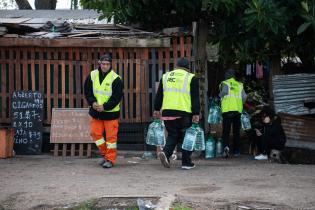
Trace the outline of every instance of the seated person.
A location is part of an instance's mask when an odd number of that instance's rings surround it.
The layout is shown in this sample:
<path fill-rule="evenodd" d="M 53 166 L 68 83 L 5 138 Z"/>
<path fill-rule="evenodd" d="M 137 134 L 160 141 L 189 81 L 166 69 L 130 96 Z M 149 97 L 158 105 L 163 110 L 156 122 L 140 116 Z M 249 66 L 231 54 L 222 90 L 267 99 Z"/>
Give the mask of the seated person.
<path fill-rule="evenodd" d="M 261 117 L 262 125 L 261 129 L 255 128 L 254 127 L 255 132 L 253 132 L 256 137 L 254 138 L 257 142 L 258 150 L 260 154 L 256 156 L 255 157 L 256 160 L 267 160 L 271 150 L 283 150 L 285 145 L 286 139 L 284 131 L 282 126 L 281 123 L 280 117 L 274 114 L 274 113 L 271 109 L 267 108 L 268 109 L 265 108 L 261 113 Z"/>

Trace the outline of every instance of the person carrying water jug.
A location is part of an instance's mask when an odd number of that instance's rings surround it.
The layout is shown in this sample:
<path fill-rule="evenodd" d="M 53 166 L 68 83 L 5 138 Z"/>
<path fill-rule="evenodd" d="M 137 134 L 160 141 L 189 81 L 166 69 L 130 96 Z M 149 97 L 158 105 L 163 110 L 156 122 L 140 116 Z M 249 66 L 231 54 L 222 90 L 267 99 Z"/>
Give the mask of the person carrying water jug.
<path fill-rule="evenodd" d="M 221 109 L 223 120 L 223 129 L 222 133 L 223 147 L 224 148 L 223 153 L 223 157 L 229 157 L 230 155 L 229 134 L 230 136 L 231 125 L 233 125 L 233 152 L 234 156 L 240 156 L 240 125 L 241 127 L 240 117 L 243 110 L 243 104 L 245 103 L 247 95 L 244 90 L 243 85 L 241 82 L 236 81 L 235 76 L 235 69 L 228 69 L 225 74 L 225 80 L 221 82 L 219 87 L 220 91 L 219 96 L 221 99 Z"/>
<path fill-rule="evenodd" d="M 170 168 L 170 159 L 177 144 L 182 142 L 185 134 L 185 130 L 191 126 L 193 122 L 199 123 L 200 104 L 199 95 L 199 84 L 195 75 L 189 72 L 189 61 L 185 58 L 179 58 L 177 62 L 177 67 L 173 70 L 164 74 L 161 79 L 159 85 L 155 100 L 153 117 L 157 118 L 161 118 L 164 122 L 168 135 L 165 146 L 162 151 L 158 155 L 163 167 Z M 191 151 L 182 150 L 182 169 L 191 169 L 195 167 L 194 163 L 191 160 Z M 160 109 L 162 112 L 162 118 L 161 115 Z"/>

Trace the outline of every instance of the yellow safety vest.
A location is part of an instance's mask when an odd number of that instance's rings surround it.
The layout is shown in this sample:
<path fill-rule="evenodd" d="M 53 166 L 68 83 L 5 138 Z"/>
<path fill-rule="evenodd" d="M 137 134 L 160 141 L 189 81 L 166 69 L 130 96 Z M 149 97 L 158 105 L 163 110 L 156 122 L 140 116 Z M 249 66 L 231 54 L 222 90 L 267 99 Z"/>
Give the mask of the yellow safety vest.
<path fill-rule="evenodd" d="M 192 113 L 191 97 L 190 92 L 190 87 L 191 81 L 194 75 L 184 70 L 180 69 L 176 69 L 172 71 L 165 73 L 162 78 L 163 88 L 163 97 L 162 110 L 176 110 L 183 111 L 188 113 Z"/>
<path fill-rule="evenodd" d="M 115 79 L 120 76 L 117 74 L 112 70 L 108 73 L 100 85 L 99 76 L 99 70 L 97 69 L 95 70 L 94 70 L 90 73 L 92 82 L 93 84 L 93 93 L 96 99 L 98 104 L 101 105 L 105 104 L 108 101 L 112 94 L 112 84 Z M 110 110 L 104 110 L 104 112 L 116 112 L 120 110 L 120 102 L 117 106 Z"/>
<path fill-rule="evenodd" d="M 243 84 L 239 82 L 237 82 L 234 78 L 230 78 L 230 79 L 224 81 L 220 84 L 220 88 L 221 90 L 221 85 L 224 84 L 228 87 L 228 94 L 224 96 L 221 100 L 221 109 L 222 113 L 223 113 L 231 111 L 237 111 L 240 113 L 242 113 L 243 107 L 242 96 Z"/>

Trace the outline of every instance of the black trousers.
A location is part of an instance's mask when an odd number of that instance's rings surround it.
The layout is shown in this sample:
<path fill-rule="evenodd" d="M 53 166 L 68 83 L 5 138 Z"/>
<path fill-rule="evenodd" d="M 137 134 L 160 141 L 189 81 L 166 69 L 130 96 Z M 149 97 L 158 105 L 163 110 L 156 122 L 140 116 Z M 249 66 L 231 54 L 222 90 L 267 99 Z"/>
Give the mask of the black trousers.
<path fill-rule="evenodd" d="M 177 144 L 182 143 L 185 134 L 185 130 L 191 126 L 192 124 L 192 118 L 190 117 L 182 117 L 174 120 L 166 120 L 164 121 L 166 129 L 168 133 L 168 136 L 166 140 L 166 144 L 163 150 L 167 158 L 169 159 L 173 153 L 174 150 Z M 192 152 L 191 151 L 187 151 L 182 149 L 182 165 L 190 164 L 191 160 L 191 156 Z"/>
<path fill-rule="evenodd" d="M 240 151 L 240 129 L 241 125 L 240 118 L 241 114 L 239 112 L 235 111 L 230 111 L 232 112 L 227 112 L 222 114 L 223 120 L 223 127 L 222 136 L 223 144 L 223 148 L 228 147 L 230 148 L 229 141 L 229 137 L 231 129 L 232 124 L 233 126 L 233 152 L 235 153 L 239 153 Z"/>
<path fill-rule="evenodd" d="M 254 145 L 257 145 L 259 155 L 260 154 L 269 155 L 272 149 L 281 150 L 283 150 L 285 146 L 285 142 L 280 140 L 281 139 L 277 139 L 270 136 L 263 135 L 261 136 L 257 136 L 255 131 L 253 128 L 252 130 L 248 132 L 250 140 Z"/>

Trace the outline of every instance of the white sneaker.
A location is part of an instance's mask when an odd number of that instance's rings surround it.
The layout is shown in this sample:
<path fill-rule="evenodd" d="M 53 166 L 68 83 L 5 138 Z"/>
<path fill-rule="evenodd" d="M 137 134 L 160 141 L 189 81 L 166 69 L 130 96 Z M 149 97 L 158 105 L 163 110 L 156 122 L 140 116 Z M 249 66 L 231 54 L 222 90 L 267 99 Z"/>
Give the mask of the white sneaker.
<path fill-rule="evenodd" d="M 256 160 L 268 160 L 268 156 L 266 155 L 261 154 L 256 156 L 253 158 Z"/>

